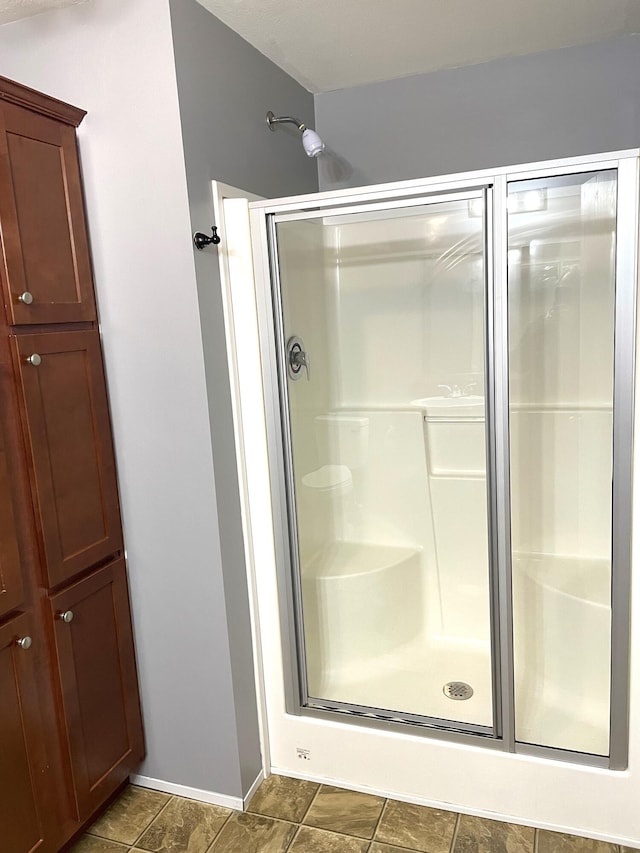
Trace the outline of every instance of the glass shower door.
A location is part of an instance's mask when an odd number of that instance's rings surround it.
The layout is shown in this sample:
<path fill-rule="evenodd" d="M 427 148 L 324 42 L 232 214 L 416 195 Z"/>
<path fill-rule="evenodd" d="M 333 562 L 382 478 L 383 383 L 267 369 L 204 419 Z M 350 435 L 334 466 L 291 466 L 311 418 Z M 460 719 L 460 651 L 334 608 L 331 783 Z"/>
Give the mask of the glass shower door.
<path fill-rule="evenodd" d="M 487 482 L 487 408 L 485 404 L 487 285 L 487 241 L 486 190 L 443 197 L 274 216 L 270 233 L 288 488 L 288 504 L 302 704 L 494 734 Z"/>
<path fill-rule="evenodd" d="M 509 184 L 509 327 L 512 543 L 515 667 L 516 739 L 521 742 L 601 755 L 609 755 L 611 654 L 612 517 L 614 357 L 614 325 L 616 290 L 617 174 L 614 169 Z"/>

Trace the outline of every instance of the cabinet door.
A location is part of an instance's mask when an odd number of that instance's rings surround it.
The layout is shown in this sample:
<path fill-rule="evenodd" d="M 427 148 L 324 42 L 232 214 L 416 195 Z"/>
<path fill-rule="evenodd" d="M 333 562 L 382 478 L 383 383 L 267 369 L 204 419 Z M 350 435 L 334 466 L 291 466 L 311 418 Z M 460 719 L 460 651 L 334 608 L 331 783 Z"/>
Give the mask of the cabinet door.
<path fill-rule="evenodd" d="M 117 488 L 106 391 L 98 332 L 45 333 L 12 337 L 24 406 L 23 411 L 27 441 L 31 456 L 34 496 L 38 512 L 50 587 L 57 586 L 120 550 L 122 546 Z"/>
<path fill-rule="evenodd" d="M 87 817 L 138 765 L 143 755 L 142 729 L 124 560 L 118 560 L 50 598 L 51 616 L 54 622 L 57 659 L 74 785 L 80 819 Z"/>
<path fill-rule="evenodd" d="M 96 317 L 91 270 L 75 134 L 74 128 L 9 103 L 0 105 L 0 224 L 4 257 L 4 284 L 9 323 L 24 324 L 92 320 Z M 29 296 L 22 302 L 20 297 L 26 293 L 33 297 L 29 305 Z"/>
<path fill-rule="evenodd" d="M 15 530 L 15 523 L 3 436 L 0 427 L 0 618 L 4 615 L 17 608 L 23 601 L 23 586 L 20 560 Z"/>
<path fill-rule="evenodd" d="M 31 636 L 29 617 L 21 615 L 0 628 L 0 849 L 17 853 L 41 853 L 52 848 L 45 836 L 42 811 L 39 805 L 42 801 L 38 787 L 46 761 L 41 736 L 42 729 L 36 692 L 32 650 L 18 646 L 16 640 Z"/>

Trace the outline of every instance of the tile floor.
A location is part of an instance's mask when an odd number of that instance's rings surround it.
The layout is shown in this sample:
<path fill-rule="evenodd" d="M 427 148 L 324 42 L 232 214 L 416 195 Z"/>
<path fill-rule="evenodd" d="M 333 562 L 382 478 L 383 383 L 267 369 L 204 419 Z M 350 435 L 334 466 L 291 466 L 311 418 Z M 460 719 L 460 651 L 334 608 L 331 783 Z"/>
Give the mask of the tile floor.
<path fill-rule="evenodd" d="M 131 786 L 124 792 L 71 849 L 69 853 L 448 853 L 634 853 L 631 849 L 612 844 L 413 805 L 370 795 L 272 774 L 259 788 L 245 813 Z"/>

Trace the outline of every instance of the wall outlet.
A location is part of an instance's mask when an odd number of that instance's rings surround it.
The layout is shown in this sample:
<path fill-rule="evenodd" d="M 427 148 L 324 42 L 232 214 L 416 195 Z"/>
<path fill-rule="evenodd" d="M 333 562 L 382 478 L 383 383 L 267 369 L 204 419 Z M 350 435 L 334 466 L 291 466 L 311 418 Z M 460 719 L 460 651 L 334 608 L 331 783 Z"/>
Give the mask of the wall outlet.
<path fill-rule="evenodd" d="M 311 753 L 309 749 L 303 749 L 305 748 L 296 747 L 296 752 L 298 759 L 306 761 L 311 761 Z"/>

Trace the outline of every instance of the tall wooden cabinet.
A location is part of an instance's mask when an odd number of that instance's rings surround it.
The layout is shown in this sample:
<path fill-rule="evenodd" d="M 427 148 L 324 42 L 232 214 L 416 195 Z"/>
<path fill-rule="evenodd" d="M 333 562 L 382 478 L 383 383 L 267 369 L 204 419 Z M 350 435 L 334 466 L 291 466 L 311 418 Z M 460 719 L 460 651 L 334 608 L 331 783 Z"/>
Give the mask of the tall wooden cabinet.
<path fill-rule="evenodd" d="M 86 824 L 139 764 L 143 756 L 143 738 L 109 412 L 98 327 L 75 132 L 84 115 L 82 111 L 0 77 L 0 282 L 3 310 L 0 319 L 0 846 L 2 853 L 55 853 Z"/>

